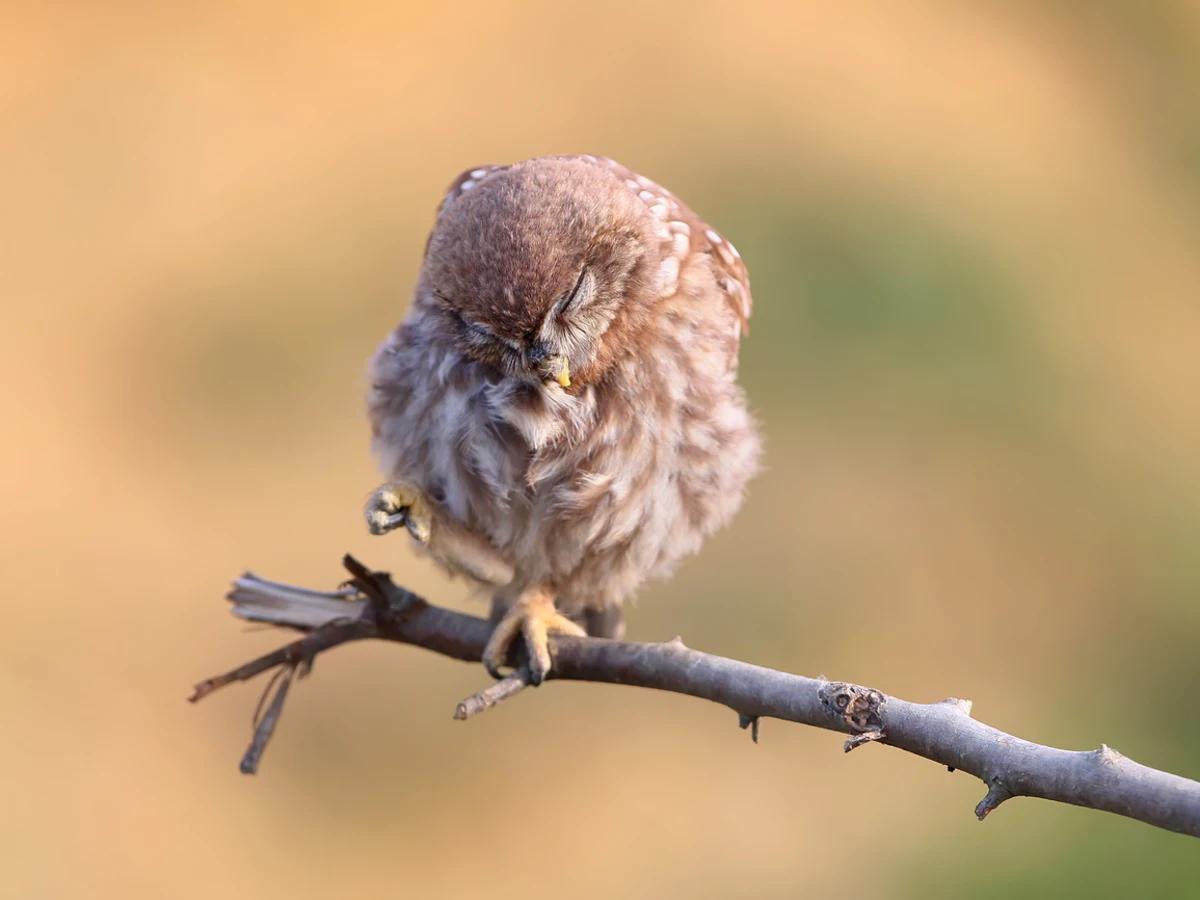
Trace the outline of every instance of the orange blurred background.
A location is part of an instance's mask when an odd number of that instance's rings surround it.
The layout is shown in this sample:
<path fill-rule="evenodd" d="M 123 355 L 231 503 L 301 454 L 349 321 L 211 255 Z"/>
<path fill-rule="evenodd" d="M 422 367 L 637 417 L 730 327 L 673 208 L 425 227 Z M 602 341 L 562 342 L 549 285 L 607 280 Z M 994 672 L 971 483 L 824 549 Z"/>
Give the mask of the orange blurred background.
<path fill-rule="evenodd" d="M 913 700 L 972 697 L 979 718 L 1030 739 L 1077 749 L 1107 743 L 1148 764 L 1200 778 L 1200 732 L 1190 693 L 1200 679 L 1200 352 L 1200 13 L 1194 3 L 1098 3 L 766 4 L 261 5 L 10 5 L 0 21 L 0 319 L 5 337 L 0 549 L 8 584 L 1 672 L 0 895 L 7 897 L 571 897 L 1180 895 L 1200 884 L 1200 855 L 1192 840 L 1096 812 L 1015 799 L 980 826 L 970 814 L 983 785 L 892 749 L 868 748 L 843 759 L 837 735 L 768 721 L 755 747 L 728 710 L 654 692 L 554 683 L 465 724 L 451 721 L 455 701 L 487 682 L 482 670 L 395 645 L 351 645 L 321 658 L 314 677 L 298 685 L 257 779 L 236 772 L 260 684 L 236 686 L 194 708 L 183 702 L 192 683 L 286 640 L 230 619 L 221 594 L 242 569 L 314 586 L 335 584 L 347 550 L 435 600 L 482 609 L 396 540 L 368 538 L 358 508 L 376 480 L 363 413 L 364 360 L 403 313 L 438 198 L 461 169 L 559 151 L 609 154 L 673 189 L 739 246 L 751 269 L 757 308 L 741 371 L 767 435 L 767 465 L 737 521 L 667 583 L 647 587 L 629 616 L 631 638 L 667 639 L 789 670 L 860 681 Z"/>

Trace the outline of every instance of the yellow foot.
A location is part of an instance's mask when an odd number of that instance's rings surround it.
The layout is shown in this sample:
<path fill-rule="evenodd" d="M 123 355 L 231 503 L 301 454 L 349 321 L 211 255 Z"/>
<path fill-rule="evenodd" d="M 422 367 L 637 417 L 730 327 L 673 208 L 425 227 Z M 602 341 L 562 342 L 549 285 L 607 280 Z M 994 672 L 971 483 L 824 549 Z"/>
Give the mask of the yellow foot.
<path fill-rule="evenodd" d="M 421 543 L 428 543 L 431 536 L 432 514 L 426 498 L 420 489 L 411 483 L 398 481 L 383 484 L 371 494 L 364 508 L 364 516 L 371 534 L 382 535 L 402 526 L 406 527 L 412 536 Z"/>
<path fill-rule="evenodd" d="M 511 645 L 519 634 L 523 637 L 528 656 L 531 684 L 538 685 L 543 681 L 552 666 L 548 645 L 548 634 L 556 633 L 584 636 L 585 632 L 580 626 L 557 611 L 553 595 L 542 588 L 525 590 L 507 610 L 492 632 L 483 654 L 484 667 L 495 677 L 500 677 L 500 668 L 505 665 Z"/>

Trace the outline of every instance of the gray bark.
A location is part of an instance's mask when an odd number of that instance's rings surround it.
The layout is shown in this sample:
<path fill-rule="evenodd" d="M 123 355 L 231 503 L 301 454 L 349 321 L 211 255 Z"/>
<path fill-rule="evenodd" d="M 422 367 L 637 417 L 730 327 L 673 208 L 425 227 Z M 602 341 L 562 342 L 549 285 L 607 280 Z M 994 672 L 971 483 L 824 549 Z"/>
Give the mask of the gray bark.
<path fill-rule="evenodd" d="M 913 703 L 861 685 L 790 674 L 690 649 L 678 639 L 653 644 L 555 635 L 551 643 L 554 679 L 600 682 L 671 691 L 720 703 L 737 712 L 742 727 L 753 726 L 756 739 L 758 719 L 768 717 L 846 733 L 846 751 L 870 742 L 892 746 L 980 778 L 988 790 L 974 811 L 980 820 L 1011 796 L 1039 797 L 1118 814 L 1171 830 L 1200 837 L 1200 782 L 1143 766 L 1106 746 L 1090 751 L 1061 750 L 1020 739 L 972 718 L 970 702 L 952 698 L 933 704 Z M 432 605 L 347 557 L 353 587 L 330 594 L 273 583 L 248 574 L 237 581 L 230 596 L 235 614 L 245 619 L 293 627 L 308 632 L 306 637 L 232 671 L 198 684 L 193 701 L 220 687 L 280 667 L 283 674 L 268 686 L 251 745 L 242 760 L 242 771 L 253 772 L 278 719 L 293 675 L 304 674 L 317 654 L 345 642 L 373 637 L 416 645 L 459 660 L 478 661 L 492 627 L 487 620 Z M 519 659 L 517 672 L 458 704 L 454 717 L 468 718 L 519 692 L 525 685 Z"/>

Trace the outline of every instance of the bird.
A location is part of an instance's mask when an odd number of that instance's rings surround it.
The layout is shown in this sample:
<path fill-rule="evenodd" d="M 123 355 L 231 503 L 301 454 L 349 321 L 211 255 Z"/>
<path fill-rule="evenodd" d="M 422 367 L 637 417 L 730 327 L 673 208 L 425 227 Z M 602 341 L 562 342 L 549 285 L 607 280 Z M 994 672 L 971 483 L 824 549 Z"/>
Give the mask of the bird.
<path fill-rule="evenodd" d="M 550 634 L 621 638 L 624 630 L 623 605 L 646 579 L 662 577 L 734 516 L 761 461 L 761 438 L 737 375 L 738 354 L 752 305 L 747 269 L 737 249 L 667 189 L 613 160 L 593 155 L 539 157 L 508 165 L 485 165 L 466 170 L 452 183 L 439 206 L 408 313 L 369 360 L 368 408 L 374 452 L 387 480 L 369 495 L 363 512 L 371 534 L 401 530 L 449 573 L 463 576 L 492 595 L 492 630 L 481 659 L 493 677 L 523 663 L 526 680 L 537 685 L 551 672 Z"/>

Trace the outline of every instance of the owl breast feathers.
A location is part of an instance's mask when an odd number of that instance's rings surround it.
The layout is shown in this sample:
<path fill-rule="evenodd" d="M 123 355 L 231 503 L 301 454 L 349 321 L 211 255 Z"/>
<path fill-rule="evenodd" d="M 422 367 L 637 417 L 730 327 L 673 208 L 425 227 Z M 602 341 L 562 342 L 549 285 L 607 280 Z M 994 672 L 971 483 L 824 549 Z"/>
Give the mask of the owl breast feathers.
<path fill-rule="evenodd" d="M 661 576 L 734 515 L 758 463 L 760 443 L 736 377 L 737 352 L 752 307 L 747 272 L 736 250 L 668 191 L 610 160 L 582 156 L 538 158 L 513 165 L 477 167 L 457 178 L 440 206 L 409 315 L 372 357 L 369 407 L 375 450 L 388 477 L 417 486 L 432 512 L 434 557 L 512 598 L 534 585 L 545 587 L 568 617 L 615 608 L 648 576 Z M 470 538 L 496 557 L 487 564 L 471 564 L 469 551 L 437 550 L 438 528 Z"/>

